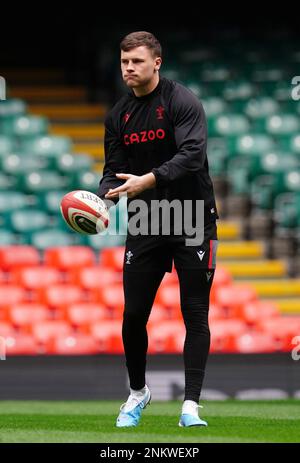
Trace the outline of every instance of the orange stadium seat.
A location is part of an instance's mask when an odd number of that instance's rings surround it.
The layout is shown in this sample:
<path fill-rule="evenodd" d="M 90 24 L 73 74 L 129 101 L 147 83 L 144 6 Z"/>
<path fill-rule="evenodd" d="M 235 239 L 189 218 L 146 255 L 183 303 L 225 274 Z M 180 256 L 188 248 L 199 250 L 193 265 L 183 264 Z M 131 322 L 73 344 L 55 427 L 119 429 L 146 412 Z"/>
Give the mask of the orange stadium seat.
<path fill-rule="evenodd" d="M 113 270 L 109 268 L 102 266 L 92 266 L 90 267 L 78 268 L 73 271 L 69 271 L 68 276 L 68 281 L 79 286 L 89 290 L 97 289 L 101 287 L 104 287 L 110 284 L 120 281 L 120 278 L 117 273 Z"/>
<path fill-rule="evenodd" d="M 34 266 L 39 265 L 40 261 L 40 257 L 39 253 L 37 249 L 31 246 L 16 245 L 14 246 L 10 246 L 0 247 L 0 268 L 4 270 L 9 271 L 14 268 L 19 267 L 30 266 Z"/>
<path fill-rule="evenodd" d="M 104 320 L 108 318 L 109 314 L 107 309 L 102 305 L 94 303 L 82 303 L 78 304 L 75 304 L 68 307 L 65 312 L 67 321 L 72 325 L 77 328 L 81 330 L 87 331 L 90 324 L 92 324 L 100 320 Z"/>
<path fill-rule="evenodd" d="M 224 309 L 218 305 L 216 304 L 210 303 L 209 310 L 209 321 L 213 321 L 216 320 L 223 319 L 226 317 L 226 313 Z"/>
<path fill-rule="evenodd" d="M 115 246 L 117 247 L 105 248 L 100 251 L 99 257 L 99 261 L 102 265 L 112 269 L 116 271 L 122 271 L 123 267 L 124 255 L 125 247 L 123 246 Z"/>
<path fill-rule="evenodd" d="M 93 337 L 97 343 L 98 348 L 99 352 L 118 353 L 124 353 L 122 338 L 122 320 L 102 320 L 104 321 L 97 322 L 90 326 L 90 332 Z"/>
<path fill-rule="evenodd" d="M 11 281 L 24 287 L 28 289 L 36 289 L 59 283 L 62 281 L 62 276 L 60 271 L 53 267 L 39 266 L 35 267 L 30 267 L 20 268 L 12 270 L 11 275 Z"/>
<path fill-rule="evenodd" d="M 44 261 L 46 265 L 53 266 L 62 270 L 69 270 L 78 267 L 91 266 L 95 264 L 95 256 L 94 251 L 90 248 L 86 246 L 63 246 L 61 247 L 49 248 L 45 250 L 44 255 Z"/>
<path fill-rule="evenodd" d="M 35 323 L 47 320 L 51 317 L 51 313 L 48 308 L 49 307 L 39 304 L 26 303 L 22 304 L 18 304 L 12 307 L 8 311 L 8 320 L 17 328 L 23 329 L 27 329 L 31 327 Z"/>

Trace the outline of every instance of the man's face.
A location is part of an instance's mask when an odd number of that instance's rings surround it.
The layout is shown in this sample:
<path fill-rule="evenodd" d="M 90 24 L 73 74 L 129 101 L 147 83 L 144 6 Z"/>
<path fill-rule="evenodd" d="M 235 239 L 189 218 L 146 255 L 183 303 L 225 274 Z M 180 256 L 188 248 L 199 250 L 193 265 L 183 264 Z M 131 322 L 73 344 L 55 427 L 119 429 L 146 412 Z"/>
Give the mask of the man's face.
<path fill-rule="evenodd" d="M 121 50 L 121 65 L 122 75 L 123 79 L 127 86 L 131 88 L 140 87 L 147 85 L 152 80 L 155 73 L 159 70 L 161 63 L 161 58 L 157 57 L 153 57 L 151 50 L 144 46 L 139 46 L 129 51 L 125 51 Z"/>

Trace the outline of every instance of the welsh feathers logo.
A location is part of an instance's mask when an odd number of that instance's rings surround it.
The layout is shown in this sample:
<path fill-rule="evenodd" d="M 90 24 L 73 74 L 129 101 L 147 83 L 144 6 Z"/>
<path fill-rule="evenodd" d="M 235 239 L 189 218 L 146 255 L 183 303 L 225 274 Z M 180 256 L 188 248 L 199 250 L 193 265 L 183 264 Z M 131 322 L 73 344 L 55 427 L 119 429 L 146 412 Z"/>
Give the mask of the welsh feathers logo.
<path fill-rule="evenodd" d="M 126 113 L 124 116 L 124 122 L 127 123 L 127 121 L 128 121 L 130 117 L 130 113 Z"/>
<path fill-rule="evenodd" d="M 164 107 L 160 106 L 156 108 L 157 119 L 162 120 L 164 116 Z"/>

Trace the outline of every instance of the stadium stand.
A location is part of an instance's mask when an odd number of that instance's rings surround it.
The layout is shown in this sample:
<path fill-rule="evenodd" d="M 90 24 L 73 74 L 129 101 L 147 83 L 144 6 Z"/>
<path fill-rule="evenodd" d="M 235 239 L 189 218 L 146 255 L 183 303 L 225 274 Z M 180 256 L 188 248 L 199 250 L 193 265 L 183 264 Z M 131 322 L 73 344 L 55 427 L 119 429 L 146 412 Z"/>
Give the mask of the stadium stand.
<path fill-rule="evenodd" d="M 300 103 L 291 98 L 291 77 L 300 60 L 291 43 L 282 44 L 275 52 L 271 42 L 263 53 L 251 44 L 230 47 L 228 43 L 213 45 L 201 48 L 193 43 L 184 42 L 170 47 L 162 74 L 183 82 L 202 100 L 207 116 L 209 137 L 208 156 L 220 211 L 218 261 L 211 297 L 210 321 L 212 337 L 211 352 L 278 352 L 290 350 L 292 338 L 300 332 L 300 150 L 299 121 Z M 123 306 L 122 271 L 125 235 L 82 236 L 70 231 L 60 216 L 59 201 L 65 193 L 73 189 L 96 190 L 102 172 L 104 152 L 103 145 L 105 105 L 89 103 L 85 87 L 64 85 L 63 71 L 51 69 L 43 77 L 52 79 L 52 85 L 35 86 L 40 70 L 26 76 L 33 86 L 16 86 L 9 89 L 9 99 L 0 102 L 0 271 L 0 334 L 7 337 L 8 354 L 66 354 L 121 353 L 123 349 L 120 335 Z M 149 323 L 149 353 L 168 353 L 181 352 L 184 339 L 184 328 L 180 307 L 177 275 L 174 271 L 166 275 L 157 295 Z M 112 213 L 112 225 L 120 231 L 127 223 L 121 202 Z"/>

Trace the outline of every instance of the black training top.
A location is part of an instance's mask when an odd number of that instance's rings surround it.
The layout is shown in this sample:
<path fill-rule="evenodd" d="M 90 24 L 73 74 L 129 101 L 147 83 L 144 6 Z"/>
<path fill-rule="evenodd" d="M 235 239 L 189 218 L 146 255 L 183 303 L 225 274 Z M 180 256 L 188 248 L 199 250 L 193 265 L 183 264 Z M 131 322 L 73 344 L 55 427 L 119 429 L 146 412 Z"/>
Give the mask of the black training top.
<path fill-rule="evenodd" d="M 209 173 L 206 150 L 207 142 L 207 131 L 205 114 L 201 103 L 191 91 L 178 83 L 162 77 L 157 86 L 151 93 L 141 97 L 136 97 L 132 90 L 120 99 L 107 115 L 105 123 L 105 164 L 102 177 L 96 194 L 103 199 L 110 188 L 115 188 L 123 184 L 125 180 L 116 178 L 115 173 L 130 173 L 138 176 L 152 172 L 156 179 L 156 187 L 146 190 L 133 198 L 128 198 L 127 207 L 133 199 L 144 199 L 148 204 L 152 200 L 192 200 L 193 204 L 198 200 L 204 200 L 205 208 L 205 222 L 209 222 L 218 218 L 212 182 Z"/>

